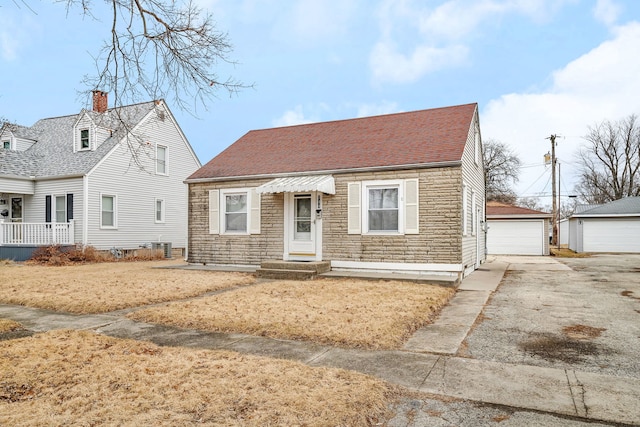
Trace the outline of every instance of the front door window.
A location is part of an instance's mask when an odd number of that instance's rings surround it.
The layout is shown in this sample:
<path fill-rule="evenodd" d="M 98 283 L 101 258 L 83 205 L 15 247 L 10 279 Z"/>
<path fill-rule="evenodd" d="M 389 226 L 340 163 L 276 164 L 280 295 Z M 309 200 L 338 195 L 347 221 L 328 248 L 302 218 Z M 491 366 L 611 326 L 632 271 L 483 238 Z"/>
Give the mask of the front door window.
<path fill-rule="evenodd" d="M 22 204 L 23 200 L 22 197 L 13 197 L 15 198 L 11 198 L 11 222 L 22 222 L 23 217 L 22 208 Z"/>
<path fill-rule="evenodd" d="M 311 195 L 296 195 L 294 199 L 294 239 L 307 241 L 311 240 Z"/>

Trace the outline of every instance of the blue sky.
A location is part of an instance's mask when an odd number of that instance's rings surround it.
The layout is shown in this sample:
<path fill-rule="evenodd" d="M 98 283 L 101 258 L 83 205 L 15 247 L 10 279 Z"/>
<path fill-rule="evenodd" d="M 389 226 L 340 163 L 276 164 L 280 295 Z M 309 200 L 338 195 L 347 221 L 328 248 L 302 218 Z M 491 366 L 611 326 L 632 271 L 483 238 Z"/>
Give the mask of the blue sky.
<path fill-rule="evenodd" d="M 606 119 L 617 120 L 640 111 L 640 2 L 633 0 L 456 0 L 445 1 L 373 0 L 198 0 L 199 5 L 213 13 L 220 31 L 228 32 L 236 65 L 221 64 L 217 72 L 255 86 L 230 97 L 224 93 L 206 109 L 198 108 L 197 119 L 168 102 L 203 164 L 250 130 L 478 102 L 483 139 L 496 139 L 508 144 L 520 157 L 524 165 L 516 190 L 522 196 L 541 196 L 541 203 L 550 205 L 549 169 L 543 165 L 543 154 L 550 150 L 549 134 L 559 134 L 557 153 L 562 167 L 561 193 L 570 194 L 575 181 L 575 154 L 589 126 Z M 88 104 L 77 96 L 84 75 L 93 71 L 93 58 L 106 34 L 104 22 L 82 19 L 77 11 L 70 11 L 47 0 L 29 0 L 32 10 L 6 1 L 0 8 L 0 82 L 0 116 L 27 126 L 42 118 L 76 113 Z"/>

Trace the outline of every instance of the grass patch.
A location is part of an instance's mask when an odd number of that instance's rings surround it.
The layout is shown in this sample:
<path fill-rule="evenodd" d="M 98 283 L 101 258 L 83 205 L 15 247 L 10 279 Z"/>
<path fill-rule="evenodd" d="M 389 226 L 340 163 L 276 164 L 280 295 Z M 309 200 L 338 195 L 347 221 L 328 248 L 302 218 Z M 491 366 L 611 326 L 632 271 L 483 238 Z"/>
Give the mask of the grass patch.
<path fill-rule="evenodd" d="M 13 331 L 17 330 L 22 329 L 22 325 L 19 323 L 9 319 L 6 319 L 0 318 L 0 333 L 12 332 Z"/>
<path fill-rule="evenodd" d="M 16 264 L 0 265 L 0 303 L 23 305 L 27 306 L 81 314 L 106 312 L 143 305 L 197 296 L 207 292 L 249 283 L 255 280 L 250 274 L 153 268 L 157 267 L 184 263 L 180 261 L 146 261 L 144 262 L 125 262 L 53 267 L 33 265 L 22 265 Z"/>
<path fill-rule="evenodd" d="M 550 247 L 550 254 L 553 256 L 565 258 L 587 258 L 592 256 L 588 253 L 577 253 L 567 248 L 562 248 L 558 249 L 557 247 Z"/>
<path fill-rule="evenodd" d="M 428 323 L 456 292 L 445 287 L 398 281 L 367 281 L 351 279 L 324 279 L 304 282 L 288 281 L 270 282 L 185 302 L 172 303 L 165 306 L 145 309 L 127 315 L 135 320 L 209 331 L 236 332 L 287 339 L 300 339 L 338 346 L 377 349 L 388 349 L 399 348 L 415 330 Z"/>
<path fill-rule="evenodd" d="M 388 418 L 387 407 L 394 390 L 382 381 L 357 373 L 337 369 L 308 367 L 300 363 L 238 354 L 232 352 L 161 347 L 150 343 L 111 338 L 84 331 L 54 331 L 0 344 L 0 424 L 16 426 L 59 425 L 147 425 L 161 426 L 192 425 L 218 426 L 222 425 L 263 426 L 269 425 L 366 426 Z"/>

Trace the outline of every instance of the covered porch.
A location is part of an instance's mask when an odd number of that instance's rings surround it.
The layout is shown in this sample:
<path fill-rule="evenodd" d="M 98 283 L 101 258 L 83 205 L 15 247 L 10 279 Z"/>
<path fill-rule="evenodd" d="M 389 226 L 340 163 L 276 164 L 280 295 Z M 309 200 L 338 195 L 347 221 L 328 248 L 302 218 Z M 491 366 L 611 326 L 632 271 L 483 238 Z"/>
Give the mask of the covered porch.
<path fill-rule="evenodd" d="M 74 245 L 75 241 L 73 220 L 65 223 L 35 223 L 13 222 L 6 222 L 0 219 L 0 259 L 12 259 L 18 261 L 23 261 L 30 258 L 33 251 L 39 247 L 57 245 Z"/>

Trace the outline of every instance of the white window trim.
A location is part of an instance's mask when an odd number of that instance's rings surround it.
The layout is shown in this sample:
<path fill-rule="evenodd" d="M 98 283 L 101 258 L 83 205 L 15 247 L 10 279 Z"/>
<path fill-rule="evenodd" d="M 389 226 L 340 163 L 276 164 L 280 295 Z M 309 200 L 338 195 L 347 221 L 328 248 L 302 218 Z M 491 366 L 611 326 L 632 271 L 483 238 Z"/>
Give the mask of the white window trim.
<path fill-rule="evenodd" d="M 463 224 L 462 226 L 463 232 L 463 236 L 468 236 L 468 189 L 467 185 L 463 183 L 462 188 L 462 220 Z"/>
<path fill-rule="evenodd" d="M 165 223 L 166 217 L 166 203 L 165 199 L 161 198 L 155 198 L 154 201 L 154 222 L 157 223 Z M 158 211 L 157 208 L 158 202 L 161 202 L 161 218 L 162 219 L 158 220 L 157 215 Z"/>
<path fill-rule="evenodd" d="M 474 160 L 476 165 L 478 165 L 480 161 L 481 154 L 480 145 L 480 130 L 478 125 L 476 122 L 475 126 L 474 135 Z"/>
<path fill-rule="evenodd" d="M 65 221 L 64 219 L 63 224 L 67 222 L 66 217 L 67 219 L 67 195 L 65 194 L 52 194 L 51 199 L 51 222 L 53 223 L 57 223 L 57 206 L 56 202 L 58 197 L 64 198 L 64 215 Z"/>
<path fill-rule="evenodd" d="M 100 202 L 99 221 L 100 229 L 118 229 L 118 217 L 117 213 L 118 209 L 118 199 L 117 195 L 113 194 L 104 193 L 100 193 Z M 103 207 L 102 205 L 103 197 L 113 197 L 113 225 L 109 226 L 103 225 L 102 217 L 103 213 Z"/>
<path fill-rule="evenodd" d="M 91 128 L 87 127 L 88 128 L 82 128 L 78 129 L 78 151 L 90 151 L 92 148 L 92 133 Z M 83 131 L 86 130 L 88 135 L 88 146 L 86 147 L 82 147 L 82 131 Z"/>
<path fill-rule="evenodd" d="M 155 172 L 157 175 L 168 176 L 169 174 L 169 151 L 168 146 L 160 144 L 156 144 L 155 149 Z M 165 171 L 163 172 L 159 172 L 158 169 L 158 148 L 164 148 L 165 157 L 164 160 Z"/>
<path fill-rule="evenodd" d="M 2 148 L 4 149 L 11 150 L 13 149 L 13 144 L 11 139 L 3 139 L 1 140 L 2 144 Z M 5 143 L 9 142 L 9 147 L 4 147 Z"/>
<path fill-rule="evenodd" d="M 404 224 L 404 180 L 378 180 L 376 181 L 363 181 L 362 184 L 361 207 L 362 205 L 361 213 L 362 235 L 405 235 Z M 398 231 L 387 231 L 369 230 L 369 188 L 398 188 Z"/>
<path fill-rule="evenodd" d="M 475 191 L 471 189 L 471 210 L 472 208 L 471 217 L 471 236 L 475 236 L 477 232 L 477 215 L 478 217 Z"/>
<path fill-rule="evenodd" d="M 219 205 L 220 215 L 219 213 L 220 221 L 220 226 L 219 231 L 221 235 L 249 235 L 251 228 L 251 188 L 233 188 L 231 189 L 220 189 L 220 200 Z M 246 231 L 226 231 L 226 195 L 241 195 L 246 195 Z"/>

